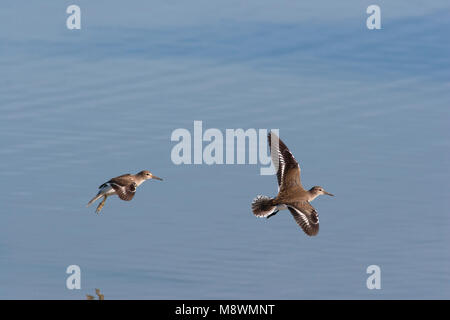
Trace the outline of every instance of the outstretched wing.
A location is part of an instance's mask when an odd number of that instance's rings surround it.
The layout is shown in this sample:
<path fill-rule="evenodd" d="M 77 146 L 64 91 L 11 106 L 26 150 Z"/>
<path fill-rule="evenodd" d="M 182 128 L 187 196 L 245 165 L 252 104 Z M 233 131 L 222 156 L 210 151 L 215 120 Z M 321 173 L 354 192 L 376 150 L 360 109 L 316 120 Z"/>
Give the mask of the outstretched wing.
<path fill-rule="evenodd" d="M 287 147 L 276 134 L 270 132 L 268 135 L 268 139 L 272 160 L 273 163 L 277 172 L 277 177 L 278 183 L 280 190 L 296 185 L 302 187 L 300 177 L 300 168 L 298 163 L 290 151 Z"/>
<path fill-rule="evenodd" d="M 317 235 L 319 231 L 319 217 L 317 211 L 309 203 L 305 201 L 305 202 L 296 203 L 295 205 L 288 205 L 288 208 L 297 223 L 307 235 L 312 236 Z"/>
<path fill-rule="evenodd" d="M 134 183 L 129 184 L 125 186 L 123 186 L 113 182 L 110 182 L 111 187 L 114 189 L 119 198 L 123 200 L 128 201 L 132 200 L 135 194 L 136 188 L 136 184 Z"/>

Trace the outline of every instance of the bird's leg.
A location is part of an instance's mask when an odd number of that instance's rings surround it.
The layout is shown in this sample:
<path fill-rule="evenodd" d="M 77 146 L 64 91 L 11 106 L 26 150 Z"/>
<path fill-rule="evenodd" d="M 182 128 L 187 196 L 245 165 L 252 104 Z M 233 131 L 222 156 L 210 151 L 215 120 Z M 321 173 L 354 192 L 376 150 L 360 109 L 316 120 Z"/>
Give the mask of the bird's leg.
<path fill-rule="evenodd" d="M 98 206 L 96 210 L 96 213 L 99 214 L 99 213 L 103 207 L 105 203 L 108 196 L 106 195 L 105 195 L 103 200 Z"/>
<path fill-rule="evenodd" d="M 278 210 L 276 210 L 276 211 L 267 216 L 267 219 L 275 215 L 280 211 Z"/>

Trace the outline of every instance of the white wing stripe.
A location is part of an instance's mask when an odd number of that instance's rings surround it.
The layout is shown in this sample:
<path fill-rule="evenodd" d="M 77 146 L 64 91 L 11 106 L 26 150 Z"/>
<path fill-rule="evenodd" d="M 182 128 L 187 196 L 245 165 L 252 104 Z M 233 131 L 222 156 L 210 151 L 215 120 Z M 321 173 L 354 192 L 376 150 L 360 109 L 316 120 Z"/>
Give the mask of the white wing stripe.
<path fill-rule="evenodd" d="M 295 211 L 295 212 L 299 214 L 302 219 L 305 223 L 306 224 L 309 226 L 310 226 L 310 222 L 306 215 L 295 207 L 291 206 L 288 207 L 292 209 Z M 317 223 L 314 224 L 318 224 L 319 222 L 319 218 L 317 214 Z"/>

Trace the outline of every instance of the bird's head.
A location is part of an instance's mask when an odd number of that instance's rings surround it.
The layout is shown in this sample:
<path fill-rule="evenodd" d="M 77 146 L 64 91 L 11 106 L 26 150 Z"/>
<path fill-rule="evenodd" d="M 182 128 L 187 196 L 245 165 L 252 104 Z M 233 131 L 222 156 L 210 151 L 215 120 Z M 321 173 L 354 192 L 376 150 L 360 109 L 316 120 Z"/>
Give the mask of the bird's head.
<path fill-rule="evenodd" d="M 325 191 L 322 187 L 318 186 L 313 186 L 309 191 L 314 197 L 314 198 L 320 195 L 323 195 L 334 196 L 334 195 Z"/>
<path fill-rule="evenodd" d="M 148 170 L 144 170 L 136 174 L 145 180 L 154 179 L 162 181 L 163 179 L 160 178 L 154 175 L 149 171 Z"/>

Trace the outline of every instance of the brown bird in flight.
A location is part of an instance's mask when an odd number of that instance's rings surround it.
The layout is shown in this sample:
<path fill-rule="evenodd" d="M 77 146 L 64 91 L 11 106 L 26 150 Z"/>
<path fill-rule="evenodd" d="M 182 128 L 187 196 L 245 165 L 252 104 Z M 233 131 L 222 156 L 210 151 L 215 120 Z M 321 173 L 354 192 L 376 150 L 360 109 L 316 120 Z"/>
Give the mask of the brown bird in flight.
<path fill-rule="evenodd" d="M 272 131 L 268 136 L 268 140 L 271 153 L 272 161 L 277 171 L 277 177 L 279 189 L 278 194 L 275 198 L 271 198 L 259 195 L 252 201 L 252 212 L 258 217 L 265 217 L 269 218 L 276 214 L 281 210 L 288 209 L 297 223 L 307 235 L 312 236 L 316 235 L 319 231 L 319 215 L 310 202 L 320 195 L 324 195 L 335 196 L 327 192 L 321 186 L 314 186 L 309 190 L 305 190 L 301 184 L 300 175 L 300 166 L 285 144 Z"/>
<path fill-rule="evenodd" d="M 87 205 L 88 206 L 99 199 L 103 197 L 103 201 L 99 204 L 96 210 L 96 214 L 100 212 L 104 205 L 108 196 L 115 195 L 119 196 L 119 198 L 125 201 L 129 201 L 133 199 L 137 187 L 147 180 L 152 179 L 161 180 L 163 179 L 153 175 L 150 171 L 144 170 L 134 175 L 132 174 L 126 174 L 113 178 L 99 186 L 99 191 L 95 197 L 91 199 Z"/>

